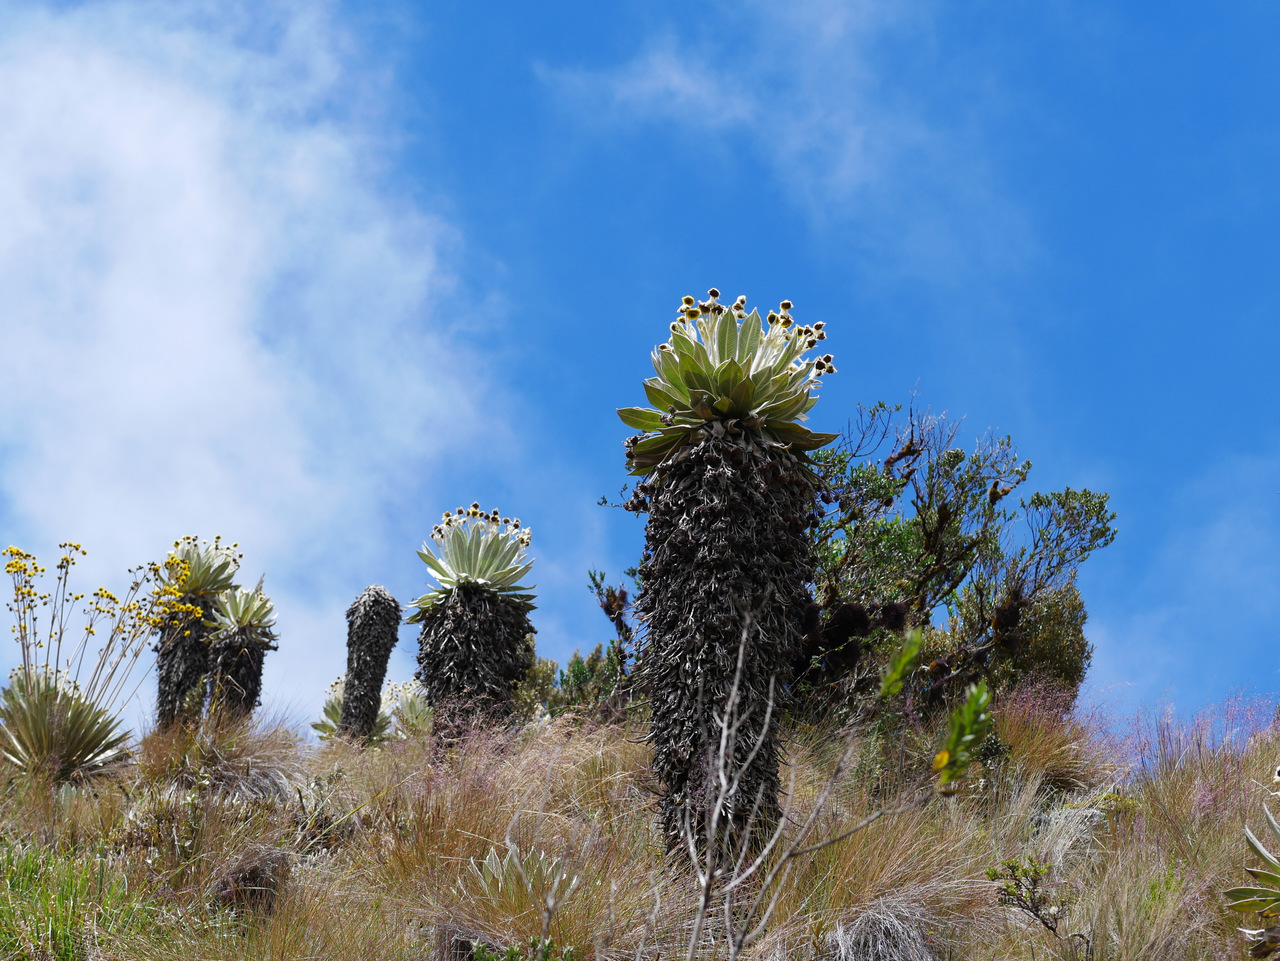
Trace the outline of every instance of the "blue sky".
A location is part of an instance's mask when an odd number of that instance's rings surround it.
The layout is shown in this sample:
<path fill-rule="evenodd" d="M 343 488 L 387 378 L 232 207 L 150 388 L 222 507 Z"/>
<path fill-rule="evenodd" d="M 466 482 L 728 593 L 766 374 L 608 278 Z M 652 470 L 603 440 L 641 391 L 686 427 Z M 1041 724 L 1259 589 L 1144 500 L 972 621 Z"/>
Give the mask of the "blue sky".
<path fill-rule="evenodd" d="M 0 343 L 6 411 L 0 426 L 0 539 L 49 555 L 67 537 L 89 547 L 83 580 L 109 583 L 186 532 L 239 540 L 249 581 L 261 573 L 280 609 L 281 650 L 267 660 L 267 700 L 301 718 L 317 711 L 324 685 L 344 668 L 345 606 L 372 581 L 407 601 L 423 590 L 426 570 L 413 554 L 442 510 L 475 500 L 521 517 L 534 531 L 540 653 L 561 659 L 609 634 L 585 584 L 588 567 L 616 574 L 636 560 L 643 537 L 638 519 L 595 503 L 625 483 L 618 407 L 643 402 L 640 385 L 678 297 L 714 286 L 764 305 L 791 298 L 802 321 L 825 320 L 841 373 L 827 380 L 811 426 L 838 431 L 860 402 L 921 400 L 965 419 L 964 436 L 1009 432 L 1034 464 L 1030 487 L 1109 490 L 1120 536 L 1080 574 L 1096 650 L 1090 696 L 1119 707 L 1167 702 L 1191 711 L 1240 687 L 1277 688 L 1275 599 L 1280 578 L 1280 431 L 1275 420 L 1280 190 L 1280 11 L 1272 4 L 838 2 L 367 4 L 120 2 L 37 4 L 0 0 Z M 414 635 L 406 628 L 390 673 L 410 676 Z"/>

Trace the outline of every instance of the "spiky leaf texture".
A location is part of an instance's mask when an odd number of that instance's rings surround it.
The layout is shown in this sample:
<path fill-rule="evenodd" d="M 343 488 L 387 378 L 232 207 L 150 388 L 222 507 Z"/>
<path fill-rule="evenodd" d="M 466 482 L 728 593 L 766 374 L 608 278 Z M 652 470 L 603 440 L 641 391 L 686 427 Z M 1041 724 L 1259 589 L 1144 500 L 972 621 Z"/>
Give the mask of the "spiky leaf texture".
<path fill-rule="evenodd" d="M 397 640 L 402 610 L 396 599 L 381 585 L 372 585 L 363 590 L 346 612 L 348 627 L 348 661 L 338 732 L 347 736 L 366 740 L 371 737 L 377 724 L 382 703 L 382 689 L 386 674 L 389 656 Z"/>
<path fill-rule="evenodd" d="M 1261 862 L 1261 868 L 1245 868 L 1246 872 L 1252 877 L 1254 885 L 1234 888 L 1221 892 L 1228 902 L 1228 908 L 1241 913 L 1259 913 L 1264 919 L 1272 919 L 1280 916 L 1280 860 L 1246 827 L 1244 831 L 1247 846 Z M 1270 833 L 1276 841 L 1280 841 L 1280 824 L 1264 804 L 1263 810 Z M 1246 935 L 1255 940 L 1263 931 L 1245 931 Z"/>
<path fill-rule="evenodd" d="M 214 628 L 213 615 L 217 595 L 233 588 L 240 557 L 235 545 L 223 546 L 218 538 L 202 545 L 197 538 L 189 536 L 175 543 L 169 560 L 178 562 L 165 565 L 173 585 L 180 590 L 179 611 L 165 620 L 157 645 L 157 726 L 164 730 L 180 718 L 201 712 L 204 699 L 203 685 L 210 668 L 208 638 Z"/>
<path fill-rule="evenodd" d="M 227 590 L 217 596 L 215 604 L 214 632 L 209 636 L 210 690 L 212 703 L 221 711 L 231 715 L 242 716 L 251 713 L 260 701 L 263 665 L 266 651 L 276 649 L 275 621 L 276 617 L 273 605 L 261 591 L 261 582 L 256 590 Z"/>
<path fill-rule="evenodd" d="M 526 612 L 533 609 L 534 594 L 526 593 L 530 588 L 517 584 L 531 570 L 532 564 L 526 554 L 532 531 L 521 527 L 519 519 L 500 518 L 498 511 L 484 512 L 476 502 L 469 508 L 459 508 L 453 513 L 447 513 L 431 533 L 435 548 L 429 541 L 418 554 L 438 582 L 437 586 L 413 602 L 416 612 L 407 619 L 411 623 L 421 622 L 432 607 L 446 600 L 458 586 L 471 584 L 506 598 Z"/>
<path fill-rule="evenodd" d="M 815 490 L 797 454 L 746 430 L 733 434 L 716 424 L 698 443 L 680 450 L 639 486 L 629 508 L 649 513 L 636 609 L 645 627 L 638 682 L 649 689 L 655 774 L 660 784 L 660 812 L 668 846 L 683 849 L 689 829 L 699 844 L 706 842 L 706 815 L 716 796 L 716 757 L 721 735 L 716 719 L 725 717 L 741 644 L 743 656 L 733 751 L 727 766 L 741 777 L 738 793 L 726 800 L 718 842 L 735 851 L 744 843 L 768 834 L 779 818 L 779 714 L 784 710 L 790 663 L 799 644 L 814 562 L 808 533 L 817 520 Z M 765 724 L 771 684 L 774 701 L 771 720 Z"/>
<path fill-rule="evenodd" d="M 326 741 L 339 735 L 343 698 L 339 695 L 329 695 L 322 707 L 321 720 L 312 722 L 311 726 L 317 733 L 319 740 Z M 365 744 L 374 745 L 385 742 L 388 738 L 393 721 L 392 715 L 381 710 L 376 717 L 369 734 L 365 736 Z"/>
<path fill-rule="evenodd" d="M 77 686 L 60 675 L 50 671 L 18 669 L 12 676 L 10 685 L 0 692 L 0 748 L 5 759 L 25 774 L 46 777 L 55 782 L 83 781 L 108 772 L 125 760 L 128 736 L 112 713 L 85 697 Z"/>
<path fill-rule="evenodd" d="M 731 434 L 749 430 L 761 444 L 788 446 L 807 468 L 806 453 L 833 441 L 837 435 L 812 432 L 801 425 L 817 399 L 813 394 L 822 375 L 836 371 L 830 354 L 807 359 L 804 354 L 826 336 L 822 322 L 809 326 L 795 325 L 790 315 L 790 302 L 785 302 L 763 322 L 757 311 L 746 311 L 746 297 L 739 297 L 731 307 L 718 303 L 719 292 L 713 290 L 707 302 L 695 303 L 693 297 L 685 297 L 669 341 L 655 348 L 651 357 L 657 376 L 643 382 L 651 407 L 620 408 L 619 416 L 628 426 L 646 432 L 628 441 L 627 462 L 631 474 L 646 475 L 680 448 L 699 443 L 710 423 L 720 423 Z"/>
<path fill-rule="evenodd" d="M 461 722 L 483 713 L 500 717 L 510 713 L 514 688 L 533 664 L 533 649 L 528 640 L 535 631 L 528 618 L 526 605 L 518 599 L 473 582 L 462 582 L 436 603 L 422 611 L 417 677 L 433 707 Z"/>

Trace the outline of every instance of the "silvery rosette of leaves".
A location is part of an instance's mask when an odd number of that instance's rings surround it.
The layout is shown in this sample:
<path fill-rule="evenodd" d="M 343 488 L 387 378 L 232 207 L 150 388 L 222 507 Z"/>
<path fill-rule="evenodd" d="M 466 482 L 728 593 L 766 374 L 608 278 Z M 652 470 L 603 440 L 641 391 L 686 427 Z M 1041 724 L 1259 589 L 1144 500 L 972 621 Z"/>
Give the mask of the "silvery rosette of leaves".
<path fill-rule="evenodd" d="M 211 642 L 234 636 L 241 643 L 254 643 L 265 648 L 274 649 L 276 614 L 272 602 L 259 590 L 232 589 L 221 592 L 216 598 L 214 616 L 215 631 L 210 636 Z"/>
<path fill-rule="evenodd" d="M 170 554 L 171 562 L 167 567 L 169 580 L 188 598 L 201 598 L 235 590 L 234 577 L 238 570 L 240 558 L 237 545 L 223 546 L 219 537 L 211 544 L 201 545 L 195 537 L 187 536 L 176 542 Z"/>
<path fill-rule="evenodd" d="M 1244 868 L 1254 881 L 1253 885 L 1233 888 L 1222 892 L 1230 909 L 1244 914 L 1257 913 L 1264 921 L 1273 922 L 1280 916 L 1280 861 L 1246 825 L 1244 832 L 1248 848 L 1263 862 L 1260 868 Z M 1280 926 L 1274 925 L 1269 927 L 1256 929 L 1244 928 L 1239 929 L 1249 942 L 1251 958 L 1267 958 L 1280 949 Z M 1263 809 L 1270 834 L 1280 842 L 1280 824 L 1264 804 Z M 1280 780 L 1280 769 L 1276 776 Z"/>
<path fill-rule="evenodd" d="M 785 301 L 763 321 L 756 310 L 747 311 L 745 295 L 728 307 L 719 303 L 719 292 L 713 288 L 707 301 L 698 303 L 690 296 L 684 297 L 677 321 L 672 323 L 670 340 L 655 347 L 651 358 L 657 375 L 643 382 L 647 397 L 654 406 L 624 408 L 617 411 L 625 424 L 646 433 L 627 443 L 630 474 L 645 476 L 681 447 L 696 443 L 701 433 L 717 423 L 730 432 L 753 429 L 766 441 L 791 448 L 803 461 L 806 453 L 833 441 L 838 435 L 810 431 L 801 424 L 818 399 L 814 395 L 822 375 L 835 372 L 831 354 L 806 358 L 805 353 L 826 337 L 823 322 L 798 326 L 791 317 L 791 302 Z"/>
<path fill-rule="evenodd" d="M 532 563 L 526 552 L 531 540 L 531 529 L 521 526 L 519 519 L 500 517 L 498 511 L 485 512 L 474 502 L 470 508 L 459 508 L 453 513 L 445 513 L 418 555 L 427 565 L 439 585 L 415 600 L 412 605 L 419 609 L 406 620 L 411 623 L 420 622 L 426 613 L 445 599 L 461 584 L 473 584 L 519 602 L 525 612 L 534 609 L 531 587 L 517 583 L 531 571 Z"/>

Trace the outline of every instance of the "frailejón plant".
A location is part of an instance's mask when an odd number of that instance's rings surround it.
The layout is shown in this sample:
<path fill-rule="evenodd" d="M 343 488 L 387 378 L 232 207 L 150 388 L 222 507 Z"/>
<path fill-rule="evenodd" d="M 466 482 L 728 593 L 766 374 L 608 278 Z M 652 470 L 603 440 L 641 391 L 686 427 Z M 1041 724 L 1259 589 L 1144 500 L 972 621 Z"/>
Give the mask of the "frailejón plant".
<path fill-rule="evenodd" d="M 532 532 L 515 520 L 481 510 L 478 502 L 445 516 L 433 530 L 431 540 L 418 553 L 438 584 L 412 603 L 416 610 L 407 621 L 421 624 L 417 676 L 431 704 L 461 718 L 483 713 L 509 713 L 514 688 L 533 662 L 531 639 L 534 630 L 528 619 L 534 597 L 520 582 L 533 567 L 526 553 Z"/>
<path fill-rule="evenodd" d="M 804 454 L 834 440 L 839 435 L 813 432 L 801 425 L 818 399 L 812 394 L 821 375 L 836 372 L 831 354 L 806 359 L 805 352 L 826 338 L 823 321 L 810 326 L 796 326 L 790 315 L 790 302 L 784 301 L 778 312 L 769 312 L 766 326 L 754 309 L 748 314 L 744 295 L 728 307 L 718 303 L 718 293 L 713 290 L 708 302 L 699 304 L 686 295 L 668 341 L 655 347 L 651 357 L 657 375 L 644 381 L 645 393 L 654 407 L 620 408 L 619 416 L 627 426 L 646 432 L 628 445 L 628 464 L 631 474 L 646 476 L 679 448 L 699 444 L 714 424 L 731 433 L 752 431 L 759 443 L 786 447 L 805 464 Z"/>
<path fill-rule="evenodd" d="M 266 651 L 277 649 L 275 629 L 276 616 L 273 604 L 262 592 L 261 580 L 255 590 L 231 589 L 218 595 L 215 602 L 214 629 L 209 637 L 210 683 L 211 703 L 215 709 L 232 716 L 241 716 L 251 713 L 260 701 L 263 665 Z"/>
<path fill-rule="evenodd" d="M 395 644 L 402 611 L 396 599 L 381 585 L 371 585 L 360 594 L 348 609 L 347 669 L 338 732 L 349 737 L 367 739 L 372 735 L 378 719 L 389 656 Z"/>
<path fill-rule="evenodd" d="M 1252 886 L 1232 888 L 1222 892 L 1231 910 L 1246 914 L 1256 913 L 1266 922 L 1274 922 L 1280 915 L 1280 861 L 1246 826 L 1244 830 L 1247 846 L 1262 862 L 1262 867 L 1245 869 L 1255 882 Z M 1239 928 L 1249 942 L 1251 958 L 1267 958 L 1280 949 L 1280 924 L 1273 923 L 1264 928 Z M 1264 804 L 1263 810 L 1270 832 L 1276 840 L 1280 842 L 1280 824 Z"/>
<path fill-rule="evenodd" d="M 210 670 L 208 637 L 215 627 L 213 619 L 216 597 L 223 592 L 235 589 L 234 580 L 241 556 L 235 544 L 223 546 L 219 537 L 202 545 L 195 536 L 187 536 L 176 542 L 166 562 L 166 586 L 178 594 L 179 608 L 161 625 L 157 646 L 157 727 L 164 730 L 180 718 L 191 719 L 203 711 L 205 679 Z"/>
<path fill-rule="evenodd" d="M 763 319 L 740 297 L 727 307 L 713 288 L 704 303 L 685 296 L 668 340 L 652 352 L 656 375 L 643 384 L 653 408 L 620 409 L 623 422 L 646 433 L 627 440 L 627 468 L 643 477 L 627 507 L 649 514 L 636 609 L 646 631 L 637 684 L 650 690 L 654 768 L 660 787 L 660 810 L 668 846 L 679 847 L 690 834 L 737 851 L 753 837 L 767 837 L 780 817 L 777 726 L 815 564 L 808 534 L 817 521 L 816 482 L 806 455 L 834 438 L 802 426 L 822 376 L 835 371 L 831 356 L 806 357 L 826 336 L 822 324 L 796 325 L 787 300 Z M 737 795 L 722 800 L 716 839 L 705 838 L 708 807 L 717 796 L 714 766 L 734 678 L 738 678 L 731 758 Z"/>

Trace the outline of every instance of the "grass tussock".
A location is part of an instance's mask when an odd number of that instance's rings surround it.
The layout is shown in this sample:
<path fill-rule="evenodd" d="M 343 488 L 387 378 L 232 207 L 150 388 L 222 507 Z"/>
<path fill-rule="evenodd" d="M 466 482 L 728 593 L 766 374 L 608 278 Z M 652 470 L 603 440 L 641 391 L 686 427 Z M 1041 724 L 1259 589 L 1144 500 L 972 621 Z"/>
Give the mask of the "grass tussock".
<path fill-rule="evenodd" d="M 368 959 L 471 958 L 479 946 L 498 954 L 548 938 L 555 958 L 685 958 L 699 896 L 691 871 L 664 850 L 655 812 L 649 753 L 638 728 L 603 726 L 565 716 L 516 728 L 478 728 L 448 743 L 423 736 L 363 749 L 342 741 L 311 745 L 280 724 L 226 723 L 147 734 L 119 773 L 87 783 L 51 785 L 0 769 L 0 956 L 17 958 Z M 1233 958 L 1241 956 L 1240 919 L 1226 910 L 1219 891 L 1243 881 L 1245 823 L 1258 825 L 1280 752 L 1270 706 L 1237 701 L 1188 723 L 1161 716 L 1128 726 L 1120 739 L 1041 689 L 1008 695 L 995 711 L 1000 748 L 953 796 L 909 806 L 832 845 L 795 859 L 784 882 L 765 894 L 773 912 L 766 932 L 743 956 L 884 961 Z M 831 784 L 813 839 L 832 837 L 918 787 L 918 764 L 904 763 L 900 748 L 873 731 L 847 735 L 820 727 L 791 731 L 785 777 L 789 823 L 804 823 Z M 695 956 L 725 958 L 729 923 L 715 900 Z M 1014 865 L 1043 865 L 1018 898 L 1000 892 Z"/>

